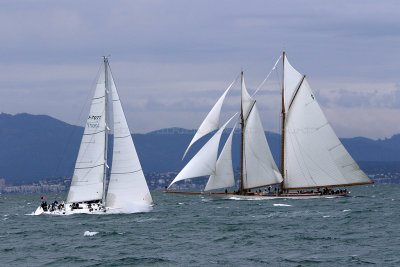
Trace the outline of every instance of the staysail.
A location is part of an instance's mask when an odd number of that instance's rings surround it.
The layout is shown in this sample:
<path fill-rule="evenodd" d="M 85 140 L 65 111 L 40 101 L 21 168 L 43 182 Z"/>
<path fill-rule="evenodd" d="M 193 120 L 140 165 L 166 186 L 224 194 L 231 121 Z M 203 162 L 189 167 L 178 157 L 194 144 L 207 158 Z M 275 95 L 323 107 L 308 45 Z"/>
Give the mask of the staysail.
<path fill-rule="evenodd" d="M 169 187 L 175 183 L 179 181 L 191 178 L 210 175 L 215 174 L 216 170 L 216 164 L 219 144 L 222 133 L 226 126 L 236 115 L 236 114 L 228 120 L 210 139 L 199 151 L 186 165 L 170 184 Z"/>
<path fill-rule="evenodd" d="M 232 144 L 233 134 L 235 130 L 236 126 L 235 124 L 226 142 L 216 163 L 216 169 L 215 173 L 210 176 L 204 190 L 207 191 L 223 188 L 227 188 L 235 186 L 234 174 L 233 170 L 232 161 Z"/>
<path fill-rule="evenodd" d="M 299 81 L 296 89 L 291 93 L 292 97 L 291 101 L 287 103 L 284 147 L 285 163 L 285 171 L 284 188 L 289 189 L 314 188 L 320 187 L 354 185 L 372 183 L 368 177 L 360 168 L 344 147 L 332 129 L 318 103 L 306 79 L 303 77 Z M 293 76 L 289 77 L 285 76 L 285 84 L 289 85 L 295 82 L 289 83 L 292 79 L 297 81 L 299 77 L 298 72 L 293 69 L 291 72 Z M 285 66 L 292 66 L 286 61 Z M 285 71 L 285 75 L 290 75 L 289 72 Z M 291 86 L 288 90 L 292 90 Z"/>
<path fill-rule="evenodd" d="M 105 160 L 104 154 L 106 131 L 106 97 L 105 64 L 103 64 L 102 68 L 101 68 L 94 95 L 91 104 L 90 110 L 86 124 L 79 151 L 67 199 L 67 203 L 76 202 L 98 200 L 102 199 L 103 195 L 103 184 Z"/>
<path fill-rule="evenodd" d="M 183 158 L 184 158 L 192 145 L 194 143 L 202 137 L 207 134 L 219 128 L 220 115 L 222 106 L 225 98 L 228 92 L 231 88 L 233 85 L 235 81 L 233 81 L 218 100 L 206 117 L 198 129 L 196 133 L 192 139 L 183 156 Z"/>
<path fill-rule="evenodd" d="M 246 189 L 255 188 L 280 183 L 282 178 L 274 160 L 268 144 L 258 111 L 257 104 L 255 102 L 251 109 L 247 119 L 245 122 L 244 135 L 244 152 L 243 154 L 244 160 L 243 188 Z"/>
<path fill-rule="evenodd" d="M 139 205 L 148 205 L 152 204 L 152 198 L 143 173 L 142 169 L 131 135 L 116 87 L 112 75 L 110 76 L 110 84 L 112 96 L 114 132 L 112 167 L 107 195 L 106 206 L 112 208 L 127 208 Z"/>

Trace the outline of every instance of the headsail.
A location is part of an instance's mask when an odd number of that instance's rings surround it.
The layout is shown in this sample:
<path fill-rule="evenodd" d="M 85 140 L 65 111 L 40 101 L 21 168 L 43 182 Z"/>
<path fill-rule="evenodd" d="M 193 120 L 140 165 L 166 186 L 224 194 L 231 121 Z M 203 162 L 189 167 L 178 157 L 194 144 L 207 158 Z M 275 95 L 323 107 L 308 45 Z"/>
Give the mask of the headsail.
<path fill-rule="evenodd" d="M 232 144 L 233 134 L 235 130 L 236 126 L 235 124 L 226 142 L 216 163 L 216 169 L 215 173 L 210 176 L 208 181 L 204 190 L 207 191 L 216 189 L 232 187 L 235 186 L 234 174 L 233 170 L 232 161 Z"/>
<path fill-rule="evenodd" d="M 199 151 L 186 165 L 170 184 L 169 187 L 173 184 L 181 180 L 197 177 L 210 175 L 215 174 L 217 157 L 219 144 L 222 133 L 226 126 L 236 115 L 236 114 L 228 120 L 210 139 Z"/>
<path fill-rule="evenodd" d="M 282 179 L 281 175 L 277 167 L 272 155 L 267 141 L 265 135 L 257 107 L 257 103 L 254 103 L 250 110 L 247 121 L 245 121 L 244 136 L 244 151 L 243 155 L 244 167 L 243 188 L 247 189 L 260 187 L 268 185 L 280 183 Z"/>
<path fill-rule="evenodd" d="M 113 151 L 112 167 L 108 189 L 106 206 L 113 208 L 126 208 L 138 205 L 149 205 L 153 202 L 142 169 L 131 135 L 116 87 L 112 75 L 110 81 L 111 90 L 112 94 L 113 112 L 114 134 Z"/>
<path fill-rule="evenodd" d="M 72 180 L 67 199 L 67 202 L 75 202 L 97 200 L 102 199 L 103 193 L 103 187 L 104 167 L 105 161 L 104 157 L 106 126 L 105 114 L 106 102 L 105 65 L 103 64 L 102 68 L 101 68 L 94 95 L 91 104 L 90 110 L 86 124 L 74 170 Z"/>
<path fill-rule="evenodd" d="M 202 137 L 207 134 L 219 128 L 220 114 L 223 103 L 226 96 L 226 95 L 233 85 L 235 81 L 233 81 L 218 100 L 206 117 L 200 126 L 197 131 L 186 150 L 183 156 L 183 158 L 184 158 L 192 145 L 194 143 Z"/>
<path fill-rule="evenodd" d="M 305 188 L 313 188 L 329 186 L 340 186 L 371 183 L 371 181 L 368 177 L 359 167 L 344 147 L 332 129 L 318 103 L 306 79 L 303 78 L 301 84 L 294 95 L 290 105 L 286 110 L 285 141 L 285 176 L 284 187 L 288 189 Z"/>

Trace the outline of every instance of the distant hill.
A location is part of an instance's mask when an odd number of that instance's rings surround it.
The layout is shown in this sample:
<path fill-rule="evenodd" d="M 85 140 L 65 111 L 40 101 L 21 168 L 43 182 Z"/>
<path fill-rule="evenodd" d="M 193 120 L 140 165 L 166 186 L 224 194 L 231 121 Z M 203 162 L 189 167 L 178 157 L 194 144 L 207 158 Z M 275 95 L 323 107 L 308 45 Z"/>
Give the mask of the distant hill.
<path fill-rule="evenodd" d="M 71 176 L 83 131 L 82 127 L 71 125 L 61 121 L 45 115 L 37 115 L 23 114 L 11 115 L 3 113 L 0 116 L 0 178 L 5 178 L 8 183 L 16 184 L 27 183 L 47 178 Z M 195 131 L 181 128 L 167 128 L 143 134 L 134 134 L 133 137 L 143 168 L 145 172 L 156 172 L 179 171 L 184 165 L 205 142 L 210 136 L 204 137 L 192 147 L 183 162 L 181 158 Z M 389 139 L 375 140 L 361 137 L 341 139 L 344 145 L 355 159 L 367 171 L 387 170 L 400 171 L 400 135 L 395 135 Z M 280 160 L 280 134 L 266 132 L 270 147 L 278 165 Z M 233 161 L 235 169 L 240 166 L 240 136 L 238 130 L 233 137 Z M 221 148 L 228 135 L 227 129 L 222 136 Z"/>

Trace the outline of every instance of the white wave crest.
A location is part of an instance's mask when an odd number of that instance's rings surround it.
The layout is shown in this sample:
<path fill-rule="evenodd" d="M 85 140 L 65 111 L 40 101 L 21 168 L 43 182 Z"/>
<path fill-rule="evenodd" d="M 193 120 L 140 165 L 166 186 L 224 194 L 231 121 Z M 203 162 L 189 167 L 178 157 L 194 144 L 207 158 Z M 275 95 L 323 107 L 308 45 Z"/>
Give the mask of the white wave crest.
<path fill-rule="evenodd" d="M 286 204 L 282 204 L 276 203 L 278 204 L 273 204 L 273 206 L 279 206 L 286 207 L 290 207 L 293 205 Z"/>
<path fill-rule="evenodd" d="M 95 232 L 85 231 L 84 234 L 84 236 L 93 236 L 99 233 L 100 232 Z"/>

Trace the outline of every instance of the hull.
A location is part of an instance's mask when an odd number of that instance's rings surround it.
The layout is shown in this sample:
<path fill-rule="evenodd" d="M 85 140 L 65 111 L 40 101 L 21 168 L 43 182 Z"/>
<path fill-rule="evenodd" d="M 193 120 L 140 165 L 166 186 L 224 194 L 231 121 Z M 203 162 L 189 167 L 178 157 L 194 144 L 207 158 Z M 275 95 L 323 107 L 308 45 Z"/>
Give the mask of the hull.
<path fill-rule="evenodd" d="M 308 192 L 300 193 L 294 192 L 292 193 L 278 194 L 262 192 L 243 194 L 230 193 L 218 192 L 199 192 L 177 191 L 164 191 L 165 193 L 180 194 L 197 194 L 215 196 L 219 196 L 223 199 L 299 199 L 322 198 L 342 197 L 351 193 L 348 191 L 340 193 L 330 194 L 323 194 L 320 192 Z"/>
<path fill-rule="evenodd" d="M 97 214 L 106 212 L 106 209 L 99 203 L 87 203 L 83 202 L 85 203 L 79 203 L 75 205 L 71 203 L 65 203 L 64 205 L 60 205 L 52 207 L 51 206 L 45 207 L 39 206 L 34 213 L 34 215 L 48 214 L 51 215 L 61 215 L 82 214 Z"/>

